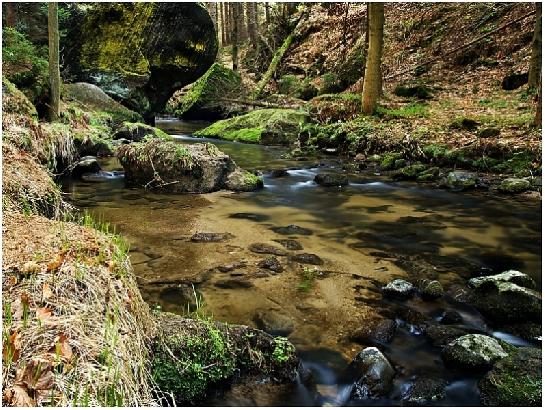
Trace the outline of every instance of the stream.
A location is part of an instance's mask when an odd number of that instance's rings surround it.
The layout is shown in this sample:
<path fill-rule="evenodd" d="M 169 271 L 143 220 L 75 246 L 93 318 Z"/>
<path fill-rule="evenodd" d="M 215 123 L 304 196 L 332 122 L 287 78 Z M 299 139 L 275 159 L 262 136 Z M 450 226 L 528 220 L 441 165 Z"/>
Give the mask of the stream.
<path fill-rule="evenodd" d="M 250 193 L 219 192 L 200 195 L 165 195 L 124 187 L 123 172 L 113 172 L 92 181 L 66 180 L 62 185 L 71 203 L 90 212 L 98 219 L 109 221 L 131 244 L 130 257 L 145 300 L 153 306 L 177 313 L 187 312 L 188 304 L 178 283 L 193 282 L 205 301 L 204 309 L 216 320 L 253 326 L 256 312 L 273 310 L 291 319 L 294 329 L 288 337 L 296 347 L 305 368 L 311 372 L 315 388 L 308 388 L 301 384 L 282 394 L 273 389 L 234 389 L 204 404 L 245 406 L 308 405 L 388 406 L 400 405 L 403 392 L 416 375 L 447 380 L 446 397 L 435 404 L 442 406 L 480 405 L 477 378 L 445 368 L 440 357 L 440 349 L 432 346 L 417 324 L 396 312 L 410 310 L 437 322 L 446 309 L 459 311 L 466 326 L 518 345 L 529 344 L 523 340 L 491 327 L 478 312 L 456 301 L 456 293 L 471 275 L 499 273 L 512 268 L 531 275 L 541 289 L 541 203 L 482 193 L 456 193 L 407 182 L 395 182 L 369 171 L 350 175 L 350 185 L 340 188 L 323 188 L 312 182 L 317 172 L 342 170 L 342 159 L 295 161 L 283 159 L 284 148 L 193 138 L 190 134 L 204 124 L 158 118 L 156 125 L 172 135 L 180 145 L 211 141 L 243 168 L 263 172 L 264 190 Z M 394 387 L 388 398 L 377 400 L 349 400 L 349 385 L 340 377 L 351 359 L 365 346 L 378 346 L 397 370 Z M 265 275 L 255 266 L 266 256 L 250 252 L 247 247 L 256 242 L 280 245 L 273 240 L 296 239 L 306 252 L 318 255 L 324 262 L 310 289 L 300 290 L 302 266 L 283 256 L 278 257 L 285 270 L 277 275 Z M 380 287 L 398 276 L 416 283 L 420 279 L 438 279 L 447 292 L 445 297 L 433 302 L 425 302 L 416 297 L 405 302 L 383 300 Z M 376 317 L 390 317 L 398 323 L 397 333 L 389 344 L 352 342 L 350 334 Z M 224 242 L 194 243 L 189 239 L 196 232 L 230 233 L 232 238 Z M 307 228 L 309 235 L 283 235 L 274 229 L 292 224 Z M 101 158 L 101 165 L 105 171 L 123 171 L 116 158 Z M 251 284 L 244 287 L 220 285 L 233 278 L 244 278 Z M 287 168 L 288 175 L 273 179 L 269 170 Z M 240 266 L 229 272 L 218 272 L 215 267 L 234 263 Z"/>

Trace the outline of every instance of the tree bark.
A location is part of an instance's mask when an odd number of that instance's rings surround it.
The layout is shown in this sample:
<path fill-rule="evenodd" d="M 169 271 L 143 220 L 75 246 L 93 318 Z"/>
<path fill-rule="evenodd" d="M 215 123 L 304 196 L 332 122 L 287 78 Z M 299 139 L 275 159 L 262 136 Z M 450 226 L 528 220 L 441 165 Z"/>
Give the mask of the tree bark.
<path fill-rule="evenodd" d="M 16 27 L 17 17 L 17 10 L 16 12 L 17 3 L 9 2 L 5 2 L 6 8 L 6 27 L 14 28 Z"/>
<path fill-rule="evenodd" d="M 60 89 L 61 85 L 59 61 L 59 39 L 58 16 L 58 3 L 49 2 L 48 5 L 48 26 L 49 48 L 49 64 L 50 86 L 50 94 L 49 117 L 49 121 L 57 121 L 60 116 Z"/>
<path fill-rule="evenodd" d="M 532 53 L 531 57 L 529 73 L 528 78 L 528 86 L 531 88 L 537 88 L 541 72 L 541 62 L 542 58 L 541 54 L 542 38 L 542 3 L 536 3 L 536 15 L 534 33 L 532 43 Z"/>
<path fill-rule="evenodd" d="M 257 18 L 255 5 L 256 7 L 257 3 L 246 3 L 247 19 L 247 23 L 248 33 L 251 44 L 255 46 L 257 38 L 257 29 L 256 20 Z"/>
<path fill-rule="evenodd" d="M 270 23 L 270 7 L 268 2 L 266 2 L 264 3 L 265 15 L 265 19 L 266 27 L 268 27 Z"/>
<path fill-rule="evenodd" d="M 540 82 L 539 87 L 538 98 L 538 102 L 535 116 L 533 125 L 537 127 L 541 127 L 542 125 L 542 85 Z"/>
<path fill-rule="evenodd" d="M 365 67 L 367 63 L 367 56 L 369 45 L 369 2 L 367 2 L 366 4 L 366 8 L 365 29 L 365 48 L 363 66 L 362 77 L 364 81 L 365 79 L 366 67 Z M 361 87 L 358 91 L 358 92 L 362 92 L 363 90 L 363 82 Z"/>
<path fill-rule="evenodd" d="M 376 109 L 378 100 L 381 90 L 381 65 L 383 42 L 384 16 L 384 3 L 369 3 L 369 44 L 367 56 L 362 103 L 362 110 L 364 115 L 372 115 Z"/>
<path fill-rule="evenodd" d="M 251 98 L 255 99 L 259 97 L 262 93 L 266 85 L 268 84 L 276 70 L 284 55 L 289 48 L 293 41 L 296 37 L 300 29 L 300 23 L 306 19 L 309 14 L 305 11 L 301 16 L 298 21 L 295 28 L 286 38 L 280 48 L 278 48 L 274 55 L 272 60 L 267 70 L 257 85 L 255 91 L 251 94 Z"/>
<path fill-rule="evenodd" d="M 239 30 L 240 30 L 239 23 L 240 22 L 239 17 L 240 12 L 241 8 L 241 3 L 235 3 L 231 6 L 233 7 L 232 11 L 233 21 L 233 27 L 232 36 L 233 34 L 232 43 L 232 69 L 237 72 L 238 69 L 238 52 Z"/>

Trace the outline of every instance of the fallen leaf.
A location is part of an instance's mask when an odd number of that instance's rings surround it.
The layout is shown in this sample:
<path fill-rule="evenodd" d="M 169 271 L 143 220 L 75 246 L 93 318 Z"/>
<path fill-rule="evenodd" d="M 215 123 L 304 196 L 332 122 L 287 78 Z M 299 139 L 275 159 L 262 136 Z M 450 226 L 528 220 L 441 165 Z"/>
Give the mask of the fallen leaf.
<path fill-rule="evenodd" d="M 53 293 L 49 284 L 48 283 L 44 283 L 42 288 L 43 296 L 44 299 L 50 299 L 53 297 Z"/>
<path fill-rule="evenodd" d="M 16 285 L 18 282 L 17 276 L 11 275 L 7 277 L 6 282 L 7 282 L 6 285 L 11 287 Z"/>
<path fill-rule="evenodd" d="M 65 334 L 61 333 L 60 335 L 55 338 L 55 351 L 57 355 L 61 357 L 67 361 L 70 361 L 73 356 L 73 351 L 71 345 L 70 347 L 69 338 Z"/>
<path fill-rule="evenodd" d="M 25 367 L 21 375 L 21 372 L 16 379 L 17 382 L 33 390 L 46 390 L 51 388 L 54 382 L 53 365 L 50 360 L 41 357 L 32 359 Z"/>
<path fill-rule="evenodd" d="M 10 390 L 9 399 L 8 401 L 11 406 L 16 407 L 36 407 L 36 401 L 30 397 L 27 391 L 23 386 L 19 384 L 15 384 Z"/>
<path fill-rule="evenodd" d="M 36 316 L 40 321 L 44 321 L 51 317 L 52 315 L 52 310 L 51 308 L 43 307 L 45 308 L 40 308 L 36 309 Z"/>
<path fill-rule="evenodd" d="M 50 262 L 47 266 L 47 271 L 50 272 L 50 271 L 58 269 L 61 266 L 65 259 L 65 254 L 63 253 L 59 253 L 55 259 L 54 261 Z"/>

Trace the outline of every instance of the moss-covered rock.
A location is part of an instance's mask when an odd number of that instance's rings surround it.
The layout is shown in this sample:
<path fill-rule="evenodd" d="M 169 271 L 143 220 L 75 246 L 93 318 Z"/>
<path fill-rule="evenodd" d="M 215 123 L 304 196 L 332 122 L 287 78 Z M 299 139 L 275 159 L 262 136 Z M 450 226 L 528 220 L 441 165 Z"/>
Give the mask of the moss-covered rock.
<path fill-rule="evenodd" d="M 420 99 L 428 99 L 432 97 L 432 92 L 430 88 L 424 85 L 418 84 L 414 85 L 398 85 L 394 90 L 394 95 L 402 97 L 414 97 Z"/>
<path fill-rule="evenodd" d="M 312 117 L 317 119 L 321 123 L 335 123 L 339 121 L 349 121 L 353 119 L 361 113 L 361 95 L 353 93 L 339 93 L 337 94 L 324 94 L 312 99 L 309 103 L 309 110 Z"/>
<path fill-rule="evenodd" d="M 94 3 L 89 7 L 78 9 L 79 13 L 74 13 L 68 21 L 64 60 L 64 68 L 79 80 L 95 83 L 117 99 L 149 118 L 155 113 L 161 112 L 173 92 L 201 77 L 215 60 L 218 46 L 213 23 L 205 7 L 197 3 Z"/>
<path fill-rule="evenodd" d="M 517 178 L 508 178 L 503 180 L 500 185 L 498 189 L 505 193 L 510 193 L 510 194 L 523 192 L 529 189 L 531 185 L 527 179 Z"/>
<path fill-rule="evenodd" d="M 459 368 L 477 370 L 488 369 L 495 361 L 508 356 L 498 341 L 486 335 L 474 334 L 469 334 L 459 337 L 447 345 L 442 351 L 442 358 L 448 364 Z"/>
<path fill-rule="evenodd" d="M 290 383 L 295 381 L 299 364 L 294 347 L 284 338 L 275 338 L 261 331 L 245 326 L 228 325 L 204 320 L 187 319 L 171 314 L 161 314 L 157 316 L 159 332 L 154 342 L 151 374 L 154 380 L 162 391 L 173 394 L 177 404 L 198 403 L 215 387 L 223 387 L 233 381 L 233 376 L 260 376 L 269 381 Z"/>
<path fill-rule="evenodd" d="M 91 125 L 105 125 L 114 126 L 124 121 L 128 121 L 135 122 L 142 121 L 142 115 L 130 110 L 112 98 L 96 85 L 82 82 L 68 84 L 63 84 L 63 101 L 65 102 L 67 114 L 74 116 L 79 114 L 75 110 L 80 110 L 81 115 L 85 114 L 89 116 L 87 122 Z"/>
<path fill-rule="evenodd" d="M 239 74 L 232 70 L 218 63 L 214 63 L 202 77 L 182 91 L 178 98 L 173 97 L 169 102 L 169 111 L 180 118 L 194 120 L 213 120 L 226 118 L 230 115 L 236 114 L 239 109 L 232 103 L 222 100 L 229 97 L 234 98 L 239 96 L 242 91 L 242 82 Z"/>
<path fill-rule="evenodd" d="M 506 406 L 540 406 L 542 403 L 542 350 L 537 348 L 521 347 L 507 357 L 502 359 L 496 363 L 491 371 L 489 371 L 479 385 L 481 393 L 481 399 L 484 405 L 501 407 Z"/>
<path fill-rule="evenodd" d="M 37 112 L 35 107 L 25 95 L 11 82 L 4 76 L 2 78 L 2 95 L 3 111 L 22 116 L 26 116 L 37 120 Z"/>
<path fill-rule="evenodd" d="M 394 173 L 393 178 L 397 180 L 412 180 L 416 179 L 421 174 L 425 173 L 428 168 L 426 165 L 419 163 L 413 164 L 399 169 Z M 396 168 L 399 166 L 397 162 L 401 160 L 396 160 L 394 163 L 394 167 Z"/>
<path fill-rule="evenodd" d="M 157 138 L 169 141 L 173 139 L 170 135 L 159 129 L 155 127 L 140 123 L 123 122 L 121 126 L 118 128 L 113 136 L 113 139 L 126 139 L 130 141 L 136 142 L 140 142 L 147 138 Z"/>
<path fill-rule="evenodd" d="M 262 185 L 260 179 L 240 169 L 230 157 L 211 144 L 201 144 L 183 145 L 160 139 L 148 139 L 143 142 L 123 145 L 118 148 L 118 158 L 125 171 L 125 181 L 130 186 L 138 186 L 162 192 L 173 193 L 191 192 L 198 193 L 211 192 L 227 188 L 238 191 L 245 191 L 259 189 Z"/>
<path fill-rule="evenodd" d="M 264 109 L 253 111 L 247 114 L 219 121 L 204 129 L 196 132 L 194 136 L 217 138 L 234 141 L 250 143 L 259 143 L 267 145 L 288 145 L 296 140 L 302 124 L 306 121 L 308 116 L 305 112 L 291 109 Z"/>

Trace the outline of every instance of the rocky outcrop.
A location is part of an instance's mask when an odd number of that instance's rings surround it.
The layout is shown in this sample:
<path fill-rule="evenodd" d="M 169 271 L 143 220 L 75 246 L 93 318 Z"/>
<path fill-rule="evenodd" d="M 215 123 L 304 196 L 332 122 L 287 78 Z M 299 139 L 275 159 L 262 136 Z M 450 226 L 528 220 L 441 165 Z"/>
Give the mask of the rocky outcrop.
<path fill-rule="evenodd" d="M 214 63 L 204 75 L 195 82 L 176 93 L 169 102 L 167 109 L 177 117 L 190 120 L 215 120 L 227 118 L 229 116 L 240 114 L 243 110 L 234 103 L 231 103 L 225 99 L 235 100 L 240 94 L 242 85 L 240 74 L 218 63 Z"/>
<path fill-rule="evenodd" d="M 497 340 L 488 336 L 477 334 L 467 334 L 456 339 L 445 347 L 442 352 L 443 360 L 448 364 L 459 368 L 479 370 L 489 368 L 495 361 L 508 356 Z"/>
<path fill-rule="evenodd" d="M 305 112 L 292 109 L 259 109 L 251 112 L 247 114 L 219 121 L 202 130 L 197 131 L 194 135 L 200 137 L 218 138 L 227 140 L 244 142 L 249 143 L 258 143 L 266 145 L 288 145 L 296 141 L 299 133 L 301 124 L 306 122 L 308 116 Z"/>
<path fill-rule="evenodd" d="M 129 144 L 120 146 L 118 150 L 118 158 L 125 171 L 125 181 L 128 186 L 137 186 L 167 193 L 182 193 L 187 192 L 202 193 L 211 192 L 223 189 L 242 190 L 259 189 L 262 185 L 261 179 L 239 168 L 229 156 L 220 151 L 213 144 L 201 144 L 183 145 L 159 139 L 153 139 L 146 142 Z M 231 178 L 232 174 L 236 174 L 236 178 Z"/>
<path fill-rule="evenodd" d="M 93 3 L 91 7 L 78 8 L 66 23 L 67 33 L 63 59 L 65 73 L 80 80 L 96 84 L 118 101 L 151 119 L 154 113 L 161 112 L 168 100 L 175 91 L 193 82 L 203 75 L 214 61 L 218 47 L 213 23 L 206 9 L 198 3 Z"/>

